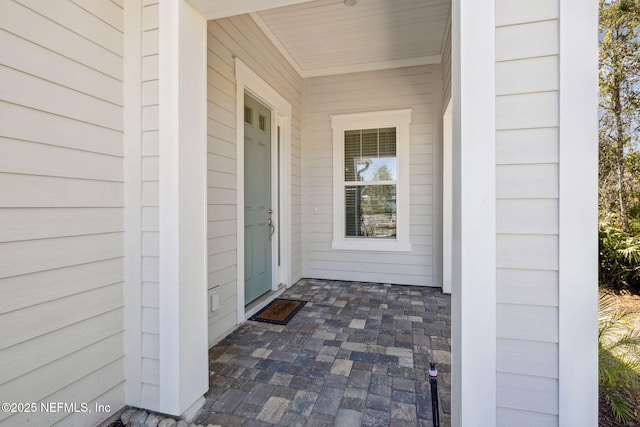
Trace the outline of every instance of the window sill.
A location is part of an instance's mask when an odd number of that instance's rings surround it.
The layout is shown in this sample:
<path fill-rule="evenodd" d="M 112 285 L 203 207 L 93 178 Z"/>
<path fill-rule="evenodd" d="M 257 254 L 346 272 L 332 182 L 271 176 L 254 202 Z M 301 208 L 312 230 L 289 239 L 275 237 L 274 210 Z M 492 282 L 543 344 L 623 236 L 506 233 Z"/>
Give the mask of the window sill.
<path fill-rule="evenodd" d="M 347 250 L 370 251 L 401 252 L 407 252 L 411 251 L 411 243 L 405 241 L 376 239 L 376 240 L 369 238 L 350 238 L 352 239 L 333 240 L 331 246 L 333 250 Z"/>

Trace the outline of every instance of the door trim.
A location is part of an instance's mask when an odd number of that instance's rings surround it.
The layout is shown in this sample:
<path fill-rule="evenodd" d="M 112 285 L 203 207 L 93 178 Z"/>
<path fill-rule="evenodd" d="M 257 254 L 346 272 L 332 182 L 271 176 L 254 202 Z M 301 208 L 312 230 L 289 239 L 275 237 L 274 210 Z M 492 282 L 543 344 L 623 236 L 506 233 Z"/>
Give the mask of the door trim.
<path fill-rule="evenodd" d="M 237 216 L 236 220 L 237 262 L 236 266 L 237 324 L 246 320 L 244 297 L 244 269 L 245 259 L 244 236 L 244 99 L 245 92 L 271 110 L 271 134 L 272 153 L 271 158 L 272 166 L 271 170 L 273 218 L 279 218 L 280 242 L 277 237 L 272 240 L 272 290 L 277 290 L 279 284 L 284 284 L 287 288 L 291 286 L 291 186 L 290 182 L 291 160 L 291 122 L 292 108 L 290 103 L 239 59 L 235 57 L 236 93 L 236 159 L 237 177 L 236 198 Z M 278 140 L 277 129 L 280 127 L 280 150 L 273 149 Z M 277 264 L 278 242 L 280 246 L 280 268 Z M 278 203 L 278 191 L 280 195 L 280 203 Z"/>

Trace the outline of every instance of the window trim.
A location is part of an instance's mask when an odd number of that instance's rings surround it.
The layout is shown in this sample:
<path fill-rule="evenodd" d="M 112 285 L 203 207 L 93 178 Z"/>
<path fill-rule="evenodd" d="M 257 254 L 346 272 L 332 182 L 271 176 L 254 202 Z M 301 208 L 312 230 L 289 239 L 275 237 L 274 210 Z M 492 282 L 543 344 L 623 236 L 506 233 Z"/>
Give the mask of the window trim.
<path fill-rule="evenodd" d="M 409 240 L 410 217 L 409 212 L 409 171 L 410 125 L 412 109 L 401 109 L 370 112 L 330 115 L 333 132 L 333 238 L 331 248 L 337 250 L 396 251 L 411 251 L 411 244 Z M 397 226 L 395 239 L 380 239 L 345 236 L 344 166 L 344 132 L 350 130 L 357 130 L 396 127 L 396 159 L 397 163 L 396 192 L 396 206 Z"/>

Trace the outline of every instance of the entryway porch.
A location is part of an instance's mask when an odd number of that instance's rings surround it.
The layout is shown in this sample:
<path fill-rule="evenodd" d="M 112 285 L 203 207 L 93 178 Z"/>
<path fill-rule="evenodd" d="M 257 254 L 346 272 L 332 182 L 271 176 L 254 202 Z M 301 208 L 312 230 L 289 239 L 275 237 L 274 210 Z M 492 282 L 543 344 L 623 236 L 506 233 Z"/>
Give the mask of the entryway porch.
<path fill-rule="evenodd" d="M 450 425 L 450 339 L 451 308 L 450 297 L 437 288 L 368 283 L 302 279 L 282 294 L 283 298 L 306 300 L 308 304 L 285 326 L 247 321 L 209 351 L 210 389 L 205 395 L 206 403 L 194 421 L 203 425 L 250 426 L 284 425 L 289 426 L 432 426 L 431 398 L 428 373 L 429 362 L 437 362 L 441 425 Z"/>

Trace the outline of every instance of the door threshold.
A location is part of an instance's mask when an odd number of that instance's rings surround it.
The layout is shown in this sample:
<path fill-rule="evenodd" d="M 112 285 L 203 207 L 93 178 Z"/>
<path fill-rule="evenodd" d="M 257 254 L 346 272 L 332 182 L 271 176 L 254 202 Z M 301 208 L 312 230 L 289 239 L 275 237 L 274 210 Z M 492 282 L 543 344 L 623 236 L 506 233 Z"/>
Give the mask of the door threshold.
<path fill-rule="evenodd" d="M 277 290 L 272 290 L 266 293 L 249 304 L 245 305 L 245 320 L 248 319 L 270 303 L 276 298 L 283 293 L 286 288 L 284 284 L 280 284 Z"/>

